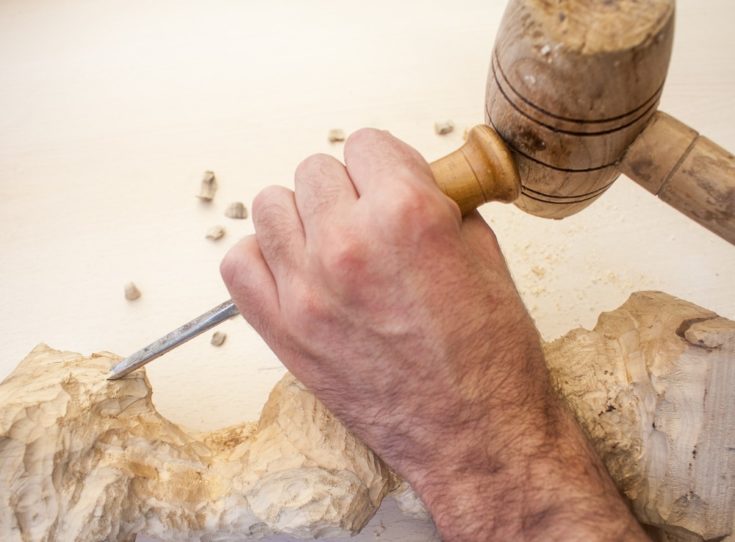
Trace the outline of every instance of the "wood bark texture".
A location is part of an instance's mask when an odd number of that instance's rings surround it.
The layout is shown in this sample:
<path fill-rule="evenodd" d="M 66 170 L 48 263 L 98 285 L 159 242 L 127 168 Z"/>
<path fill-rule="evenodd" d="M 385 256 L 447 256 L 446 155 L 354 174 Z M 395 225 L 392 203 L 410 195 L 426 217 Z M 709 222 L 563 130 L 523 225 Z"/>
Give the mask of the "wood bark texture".
<path fill-rule="evenodd" d="M 392 490 L 406 513 L 425 514 L 419 499 L 368 449 L 358 441 L 290 374 L 274 388 L 259 421 L 201 435 L 189 434 L 159 415 L 152 404 L 152 390 L 143 370 L 115 382 L 104 377 L 119 357 L 105 352 L 87 357 L 38 345 L 0 386 L 0 538 L 4 541 L 128 541 L 143 533 L 165 540 L 253 540 L 275 532 L 310 538 L 358 532 Z M 622 492 L 629 498 L 638 519 L 656 528 L 660 540 L 732 540 L 735 498 L 735 323 L 690 303 L 656 292 L 639 292 L 614 312 L 602 314 L 594 330 L 577 329 L 544 347 L 553 382 L 580 421 Z"/>

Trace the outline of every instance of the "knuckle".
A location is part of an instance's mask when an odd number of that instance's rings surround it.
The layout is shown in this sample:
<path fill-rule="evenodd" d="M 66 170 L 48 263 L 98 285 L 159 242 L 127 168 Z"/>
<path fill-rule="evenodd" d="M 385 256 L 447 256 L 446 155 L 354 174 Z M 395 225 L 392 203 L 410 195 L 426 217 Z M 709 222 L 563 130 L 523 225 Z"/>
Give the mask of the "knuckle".
<path fill-rule="evenodd" d="M 409 224 L 415 222 L 419 224 L 423 223 L 423 220 L 431 216 L 431 208 L 434 207 L 432 199 L 423 187 L 412 184 L 401 184 L 394 187 L 391 198 L 387 198 L 385 212 L 394 219 L 405 221 Z"/>
<path fill-rule="evenodd" d="M 370 128 L 363 128 L 351 134 L 345 143 L 344 156 L 371 154 L 379 153 L 390 158 L 392 170 L 406 170 L 402 173 L 413 176 L 420 175 L 431 175 L 428 164 L 421 154 L 408 144 L 397 138 L 387 131 Z"/>
<path fill-rule="evenodd" d="M 328 313 L 323 297 L 319 295 L 310 288 L 306 287 L 301 289 L 296 298 L 299 313 L 303 320 L 302 324 L 308 326 L 322 321 L 327 317 Z"/>
<path fill-rule="evenodd" d="M 249 259 L 253 257 L 253 253 L 258 250 L 257 243 L 254 236 L 251 235 L 246 237 L 229 249 L 220 263 L 219 269 L 222 279 L 228 287 L 240 288 L 243 287 L 243 275 L 246 274 L 249 268 Z"/>
<path fill-rule="evenodd" d="M 320 330 L 324 328 L 325 323 L 329 322 L 331 318 L 331 314 L 325 297 L 309 286 L 302 286 L 289 292 L 289 302 L 283 306 L 284 311 L 285 321 L 289 322 L 293 329 L 298 330 L 299 334 L 303 335 L 307 337 L 318 338 Z"/>
<path fill-rule="evenodd" d="M 345 149 L 366 144 L 372 144 L 376 142 L 384 140 L 388 137 L 388 133 L 385 131 L 373 128 L 361 128 L 351 134 L 347 139 L 345 143 Z"/>
<path fill-rule="evenodd" d="M 286 212 L 287 207 L 284 203 L 284 197 L 287 195 L 288 189 L 278 186 L 269 186 L 257 194 L 252 204 L 252 210 L 253 220 L 256 222 L 266 221 L 272 218 L 277 220 L 279 216 Z"/>
<path fill-rule="evenodd" d="M 415 179 L 424 177 L 433 181 L 429 184 L 435 184 L 431 170 L 429 165 L 425 158 L 415 149 L 402 141 L 394 139 L 393 144 L 394 151 L 401 164 L 400 173 L 404 176 Z"/>
<path fill-rule="evenodd" d="M 326 271 L 332 276 L 344 281 L 351 281 L 359 278 L 366 262 L 366 251 L 363 245 L 354 235 L 344 234 L 337 239 L 330 243 L 323 253 L 322 264 Z"/>
<path fill-rule="evenodd" d="M 300 162 L 295 171 L 295 182 L 300 183 L 317 180 L 322 177 L 329 174 L 330 168 L 339 163 L 334 157 L 321 153 L 310 156 Z"/>
<path fill-rule="evenodd" d="M 393 229 L 398 235 L 413 237 L 425 235 L 434 235 L 459 222 L 456 211 L 445 198 L 424 186 L 407 184 L 396 188 L 394 196 L 386 201 L 383 211 Z"/>

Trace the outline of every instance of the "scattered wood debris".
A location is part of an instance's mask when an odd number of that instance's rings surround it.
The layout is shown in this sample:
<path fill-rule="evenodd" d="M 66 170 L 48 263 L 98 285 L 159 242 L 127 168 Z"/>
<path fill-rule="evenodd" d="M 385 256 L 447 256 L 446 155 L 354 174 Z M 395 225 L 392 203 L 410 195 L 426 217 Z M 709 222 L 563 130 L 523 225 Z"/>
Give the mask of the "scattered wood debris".
<path fill-rule="evenodd" d="M 232 202 L 228 207 L 225 212 L 225 216 L 229 218 L 236 219 L 244 219 L 248 217 L 248 212 L 246 206 L 241 202 Z"/>
<path fill-rule="evenodd" d="M 223 332 L 217 331 L 215 332 L 214 332 L 211 338 L 210 343 L 214 346 L 218 347 L 222 345 L 225 341 L 227 337 L 227 334 Z"/>
<path fill-rule="evenodd" d="M 328 134 L 328 142 L 333 143 L 341 142 L 345 141 L 345 132 L 341 129 L 331 129 Z"/>
<path fill-rule="evenodd" d="M 442 122 L 435 122 L 434 127 L 436 134 L 441 135 L 445 135 L 451 133 L 454 129 L 454 123 L 450 120 Z"/>
<path fill-rule="evenodd" d="M 134 301 L 141 297 L 141 293 L 137 286 L 136 286 L 134 282 L 128 282 L 124 288 L 125 298 L 130 301 Z"/>
<path fill-rule="evenodd" d="M 208 170 L 204 172 L 204 175 L 201 182 L 200 191 L 199 195 L 197 197 L 203 201 L 209 202 L 213 199 L 218 187 L 215 176 L 213 172 Z"/>
<path fill-rule="evenodd" d="M 225 228 L 219 225 L 216 225 L 209 229 L 206 234 L 206 238 L 211 240 L 216 241 L 220 239 L 224 236 L 226 232 Z"/>

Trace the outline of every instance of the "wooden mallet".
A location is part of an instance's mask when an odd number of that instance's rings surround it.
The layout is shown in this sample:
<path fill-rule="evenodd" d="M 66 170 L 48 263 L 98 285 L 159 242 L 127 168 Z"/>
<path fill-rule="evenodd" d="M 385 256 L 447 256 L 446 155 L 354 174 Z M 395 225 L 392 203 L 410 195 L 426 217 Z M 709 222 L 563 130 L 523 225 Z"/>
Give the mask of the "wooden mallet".
<path fill-rule="evenodd" d="M 675 0 L 562 0 L 551 2 L 540 0 L 510 0 L 503 18 L 492 55 L 486 94 L 486 123 L 500 135 L 499 139 L 488 126 L 474 127 L 464 147 L 431 165 L 437 182 L 460 206 L 464 214 L 487 201 L 514 201 L 518 207 L 534 215 L 560 219 L 580 211 L 605 192 L 621 172 L 689 217 L 735 245 L 735 156 L 657 108 L 668 69 L 674 30 Z"/>

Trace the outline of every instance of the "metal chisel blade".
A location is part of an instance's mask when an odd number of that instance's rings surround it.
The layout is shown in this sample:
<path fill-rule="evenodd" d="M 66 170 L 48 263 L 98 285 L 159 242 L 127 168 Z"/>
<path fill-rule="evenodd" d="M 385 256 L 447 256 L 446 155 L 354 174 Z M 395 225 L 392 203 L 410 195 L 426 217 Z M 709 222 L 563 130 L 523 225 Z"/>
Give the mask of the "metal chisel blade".
<path fill-rule="evenodd" d="M 191 321 L 185 324 L 128 357 L 113 367 L 108 377 L 109 381 L 121 378 L 171 350 L 226 320 L 240 314 L 232 299 L 224 302 Z"/>

